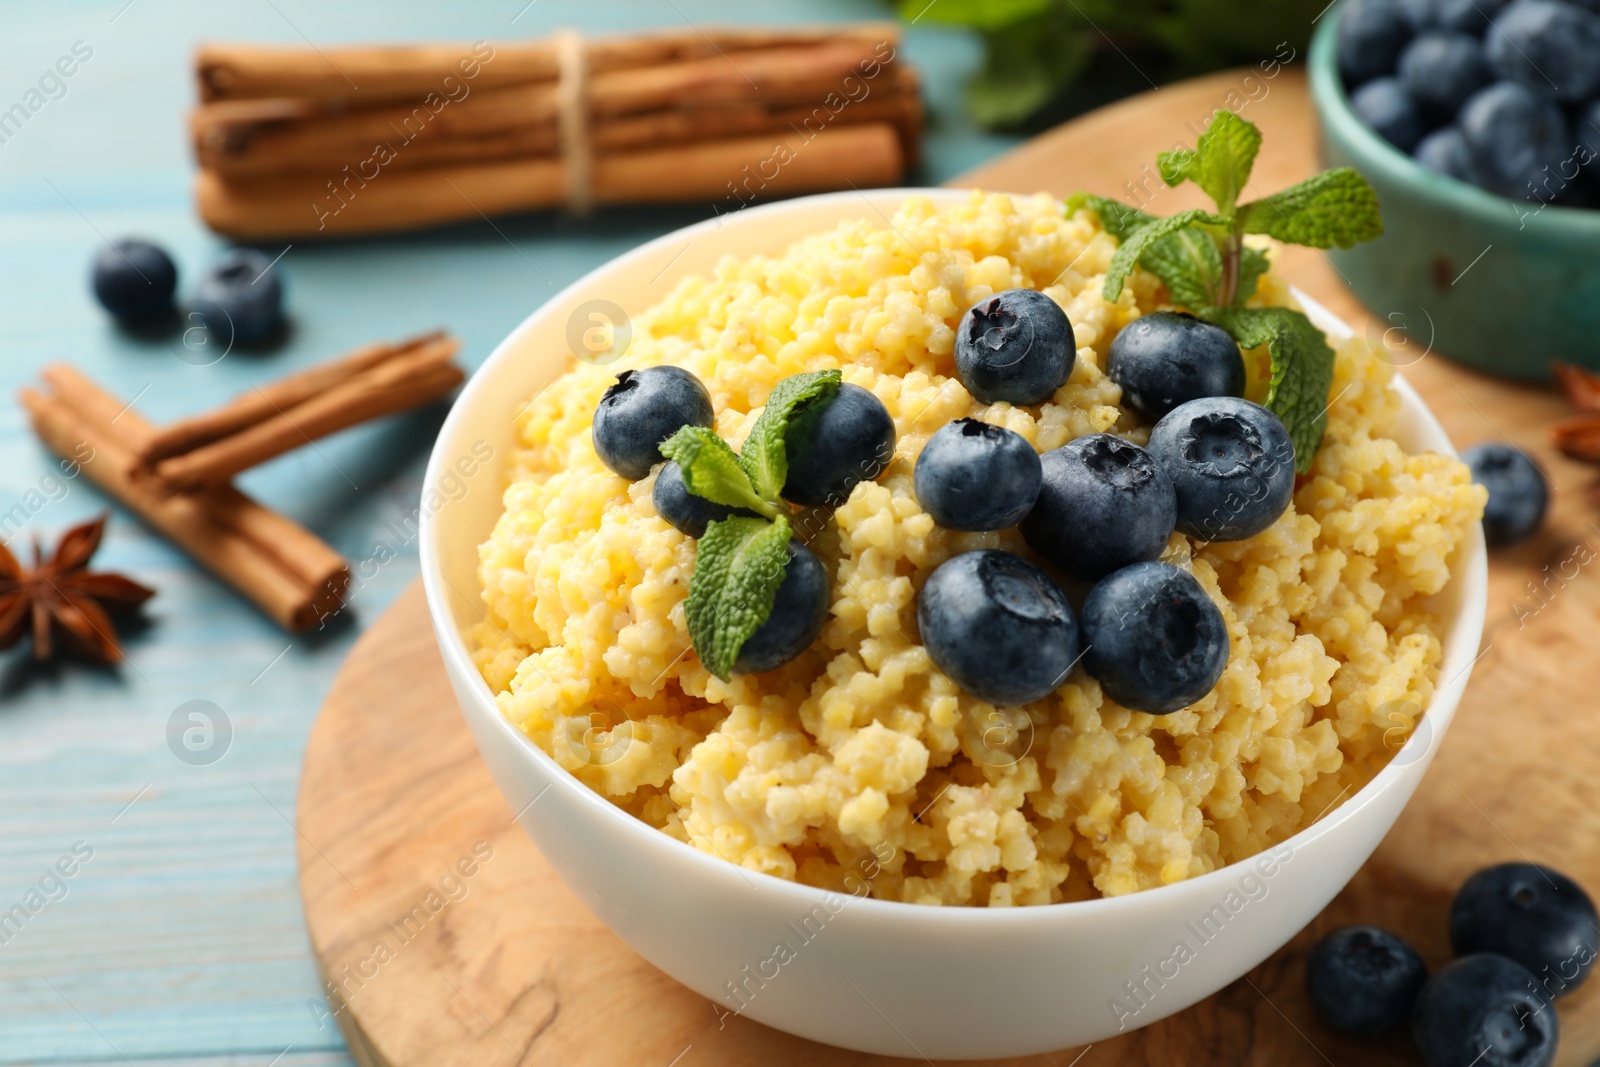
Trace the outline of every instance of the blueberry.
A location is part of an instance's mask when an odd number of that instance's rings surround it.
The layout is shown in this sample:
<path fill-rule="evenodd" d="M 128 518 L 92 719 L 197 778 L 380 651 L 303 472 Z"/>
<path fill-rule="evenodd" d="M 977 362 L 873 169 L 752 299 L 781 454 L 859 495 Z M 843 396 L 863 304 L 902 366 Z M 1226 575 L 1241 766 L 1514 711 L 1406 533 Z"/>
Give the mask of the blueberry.
<path fill-rule="evenodd" d="M 92 288 L 99 303 L 117 319 L 134 322 L 150 320 L 170 313 L 173 307 L 173 295 L 177 280 L 176 268 L 167 254 L 157 246 L 141 239 L 123 239 L 109 245 L 96 256 L 92 270 Z"/>
<path fill-rule="evenodd" d="M 1079 654 L 1079 627 L 1065 596 L 1043 571 L 1016 555 L 998 550 L 982 550 L 960 554 L 944 562 L 926 579 L 918 598 L 918 623 L 923 644 L 935 665 L 965 691 L 992 704 L 1006 706 L 1025 704 L 1050 694 L 1064 682 Z"/>
<path fill-rule="evenodd" d="M 1458 959 L 1439 970 L 1425 985 L 1415 1004 L 1412 1021 L 1412 1037 L 1426 1067 L 1547 1067 L 1554 1062 L 1559 1031 L 1554 1008 L 1540 996 L 1532 974 L 1510 958 L 1489 954 L 1477 954 Z"/>
<path fill-rule="evenodd" d="M 1231 644 L 1221 613 L 1191 573 L 1167 563 L 1152 561 L 1127 566 L 1096 583 L 1083 603 L 1082 616 L 1085 669 L 1099 681 L 1105 694 L 1124 707 L 1153 714 L 1167 714 L 1195 703 L 1212 690 L 1227 664 Z"/>
<path fill-rule="evenodd" d="M 1246 374 L 1239 346 L 1227 331 L 1188 314 L 1160 311 L 1140 317 L 1117 333 L 1110 347 L 1106 372 L 1122 391 L 1124 401 L 1151 419 L 1158 419 L 1182 403 L 1202 397 L 1243 395 Z"/>
<path fill-rule="evenodd" d="M 1546 177 L 1546 168 L 1556 168 L 1571 149 L 1565 117 L 1555 101 L 1543 93 L 1513 82 L 1499 81 L 1473 95 L 1462 108 L 1458 119 L 1473 180 L 1486 189 L 1509 197 L 1528 198 L 1535 183 Z"/>
<path fill-rule="evenodd" d="M 1401 50 L 1409 40 L 1413 31 L 1410 21 L 1397 0 L 1349 0 L 1340 10 L 1337 31 L 1337 55 L 1339 68 L 1347 86 L 1354 88 L 1380 76 L 1393 73 Z"/>
<path fill-rule="evenodd" d="M 952 530 L 985 531 L 1004 529 L 1020 522 L 1037 501 L 1043 476 L 1038 454 L 1024 438 L 1011 430 L 972 419 L 957 419 L 932 434 L 919 456 L 914 469 L 914 490 L 920 506 L 941 526 Z"/>
<path fill-rule="evenodd" d="M 777 591 L 773 607 L 767 619 L 744 643 L 733 667 L 734 673 L 745 674 L 760 673 L 781 666 L 795 658 L 815 641 L 827 618 L 829 607 L 829 590 L 826 572 L 817 557 L 799 541 L 790 539 L 784 577 Z"/>
<path fill-rule="evenodd" d="M 661 365 L 621 372 L 602 396 L 593 418 L 592 444 L 598 456 L 611 470 L 631 481 L 642 480 L 663 457 L 658 446 L 684 425 L 711 427 L 715 417 L 709 392 L 694 374 L 674 366 Z"/>
<path fill-rule="evenodd" d="M 1426 131 L 1420 111 L 1398 78 L 1384 75 L 1363 85 L 1352 94 L 1350 102 L 1353 111 L 1382 137 L 1400 150 L 1410 153 Z"/>
<path fill-rule="evenodd" d="M 1488 28 L 1493 17 L 1509 0 L 1435 0 L 1433 7 L 1434 22 L 1437 28 L 1471 34 L 1480 38 Z"/>
<path fill-rule="evenodd" d="M 1264 407 L 1236 397 L 1214 397 L 1187 402 L 1164 417 L 1151 432 L 1148 451 L 1171 480 L 1177 499 L 1177 530 L 1203 541 L 1235 541 L 1252 537 L 1271 526 L 1289 505 L 1295 482 L 1295 449 L 1285 427 L 1276 415 Z"/>
<path fill-rule="evenodd" d="M 807 404 L 792 417 L 784 438 L 789 471 L 780 495 L 789 501 L 806 506 L 839 506 L 859 482 L 874 479 L 887 467 L 893 456 L 896 437 L 895 425 L 886 408 L 868 389 L 845 383 L 830 397 Z"/>
<path fill-rule="evenodd" d="M 199 278 L 190 302 L 190 309 L 212 335 L 228 343 L 236 341 L 245 344 L 259 343 L 277 335 L 283 327 L 283 286 L 271 258 L 253 249 L 237 248 L 224 253 Z"/>
<path fill-rule="evenodd" d="M 1391 1030 L 1405 1022 L 1428 976 L 1427 967 L 1410 944 L 1400 937 L 1376 926 L 1343 926 L 1319 940 L 1306 961 L 1305 975 L 1308 998 L 1325 1025 L 1336 1032 L 1371 1036 Z"/>
<path fill-rule="evenodd" d="M 1020 525 L 1029 547 L 1076 578 L 1092 581 L 1133 563 L 1157 558 L 1167 545 L 1176 523 L 1176 498 L 1171 481 L 1144 449 L 1111 434 L 1089 434 L 1041 456 L 1042 484 L 1038 501 Z"/>
<path fill-rule="evenodd" d="M 1522 451 L 1512 446 L 1498 443 L 1485 443 L 1468 448 L 1462 454 L 1474 481 L 1488 489 L 1489 497 L 1482 520 L 1486 541 L 1492 546 L 1505 546 L 1517 543 L 1532 535 L 1542 521 L 1549 503 L 1549 487 L 1542 470 Z"/>
<path fill-rule="evenodd" d="M 1580 142 L 1589 150 L 1590 160 L 1585 165 L 1592 179 L 1596 174 L 1596 157 L 1600 157 L 1600 99 L 1596 99 L 1581 108 L 1575 121 L 1576 140 Z"/>
<path fill-rule="evenodd" d="M 1419 143 L 1413 154 L 1419 163 L 1428 170 L 1467 182 L 1471 181 L 1466 145 L 1460 130 L 1451 125 L 1430 134 Z"/>
<path fill-rule="evenodd" d="M 1410 29 L 1419 33 L 1434 28 L 1437 20 L 1437 14 L 1433 0 L 1397 0 L 1403 18 Z"/>
<path fill-rule="evenodd" d="M 1481 39 L 1459 32 L 1431 31 L 1420 35 L 1408 45 L 1399 58 L 1398 67 L 1400 81 L 1426 121 L 1433 123 L 1449 123 L 1469 97 L 1493 79 Z"/>
<path fill-rule="evenodd" d="M 670 524 L 687 535 L 697 538 L 703 536 L 709 523 L 736 515 L 753 517 L 754 513 L 742 508 L 732 508 L 706 499 L 690 492 L 684 481 L 680 467 L 676 462 L 668 461 L 658 471 L 652 491 L 652 499 L 658 514 Z"/>
<path fill-rule="evenodd" d="M 955 344 L 955 362 L 958 377 L 971 395 L 984 404 L 1005 401 L 1017 406 L 1045 403 L 1068 380 L 1075 364 L 1075 341 L 1072 327 L 1063 309 L 1044 293 L 1028 289 L 1004 290 L 970 308 L 959 323 Z"/>
<path fill-rule="evenodd" d="M 1516 0 L 1496 16 L 1485 38 L 1488 60 L 1499 75 L 1566 102 L 1584 101 L 1600 91 L 1600 16 L 1563 0 Z"/>
<path fill-rule="evenodd" d="M 1449 923 L 1451 946 L 1458 955 L 1487 952 L 1507 956 L 1530 970 L 1549 996 L 1561 996 L 1585 982 L 1600 951 L 1600 914 L 1582 887 L 1568 877 L 1549 868 L 1528 863 L 1503 863 L 1477 872 L 1460 887 L 1451 907 Z"/>

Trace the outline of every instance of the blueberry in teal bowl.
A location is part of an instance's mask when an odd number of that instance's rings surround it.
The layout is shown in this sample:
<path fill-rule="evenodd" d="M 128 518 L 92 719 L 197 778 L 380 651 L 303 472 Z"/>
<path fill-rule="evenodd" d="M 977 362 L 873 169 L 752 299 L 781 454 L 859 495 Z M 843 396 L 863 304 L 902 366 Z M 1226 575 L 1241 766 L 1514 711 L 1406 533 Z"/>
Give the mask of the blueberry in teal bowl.
<path fill-rule="evenodd" d="M 1324 164 L 1358 169 L 1376 191 L 1386 227 L 1382 238 L 1350 249 L 1330 249 L 1331 262 L 1385 330 L 1403 333 L 1408 362 L 1434 352 L 1487 371 L 1521 379 L 1546 380 L 1555 360 L 1600 368 L 1600 299 L 1600 93 L 1600 13 L 1562 0 L 1401 5 L 1395 0 L 1344 0 L 1321 20 L 1310 50 L 1309 75 Z"/>

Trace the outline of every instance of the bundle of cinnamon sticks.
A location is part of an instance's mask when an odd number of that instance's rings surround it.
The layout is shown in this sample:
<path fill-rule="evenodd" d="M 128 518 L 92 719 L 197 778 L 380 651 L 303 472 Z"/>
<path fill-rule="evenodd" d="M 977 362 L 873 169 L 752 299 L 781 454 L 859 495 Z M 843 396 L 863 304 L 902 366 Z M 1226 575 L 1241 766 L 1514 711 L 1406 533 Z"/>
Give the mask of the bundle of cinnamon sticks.
<path fill-rule="evenodd" d="M 632 37 L 584 39 L 570 33 L 535 41 L 404 47 L 287 48 L 240 45 L 203 45 L 196 58 L 201 104 L 191 118 L 200 214 L 213 229 L 240 238 L 292 237 L 396 230 L 503 212 L 606 203 L 703 200 L 724 213 L 757 198 L 895 182 L 915 157 L 923 118 L 916 73 L 899 56 L 898 32 L 891 23 L 804 30 L 691 30 Z"/>
<path fill-rule="evenodd" d="M 240 492 L 230 481 L 235 474 L 346 427 L 424 404 L 448 394 L 464 377 L 451 361 L 459 343 L 441 332 L 397 342 L 367 345 L 345 356 L 254 389 L 209 412 L 158 427 L 71 366 L 59 363 L 41 371 L 46 389 L 23 388 L 18 395 L 40 440 L 135 514 L 253 602 L 284 628 L 297 632 L 318 624 L 341 608 L 350 577 L 347 561 L 314 534 Z"/>

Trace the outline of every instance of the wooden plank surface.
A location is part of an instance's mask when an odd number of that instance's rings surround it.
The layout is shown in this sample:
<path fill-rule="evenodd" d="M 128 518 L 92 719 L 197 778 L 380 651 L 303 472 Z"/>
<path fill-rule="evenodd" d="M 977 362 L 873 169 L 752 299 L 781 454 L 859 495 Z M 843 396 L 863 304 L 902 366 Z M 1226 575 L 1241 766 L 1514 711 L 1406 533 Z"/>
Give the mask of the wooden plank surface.
<path fill-rule="evenodd" d="M 737 1019 L 722 1027 L 712 1004 L 667 979 L 614 939 L 562 885 L 518 828 L 473 750 L 432 647 L 420 593 L 414 587 L 351 654 L 310 740 L 299 803 L 301 882 L 312 941 L 325 972 L 348 991 L 339 1016 L 362 1062 L 388 1066 L 667 1063 L 690 1067 L 752 1063 L 866 1065 L 894 1062 L 825 1048 Z M 1586 570 L 1539 604 L 1526 598 L 1525 583 L 1600 541 L 1584 496 L 1590 473 L 1549 453 L 1542 430 L 1561 405 L 1548 393 L 1482 378 L 1421 352 L 1406 370 L 1460 445 L 1507 434 L 1546 462 L 1558 492 L 1553 521 L 1534 541 L 1494 559 L 1485 651 L 1450 735 L 1417 795 L 1372 861 L 1312 926 L 1251 974 L 1198 1006 L 1129 1036 L 1015 1064 L 1095 1067 L 1415 1063 L 1403 1037 L 1369 1043 L 1339 1038 L 1319 1027 L 1302 993 L 1303 956 L 1317 935 L 1345 922 L 1374 921 L 1405 932 L 1434 966 L 1449 959 L 1444 920 L 1452 889 L 1478 866 L 1525 857 L 1563 868 L 1591 887 L 1600 887 L 1600 852 L 1596 848 L 1600 723 L 1593 710 L 1600 671 L 1589 648 L 1600 591 Z M 958 182 L 1026 192 L 1125 191 L 1156 151 L 1187 141 L 1244 81 L 1236 72 L 1148 94 L 1054 132 Z M 1267 134 L 1254 184 L 1272 191 L 1312 171 L 1311 130 L 1302 80 L 1285 72 L 1242 108 Z M 493 852 L 465 893 L 364 981 L 377 940 L 456 862 L 481 842 Z M 1590 1063 L 1600 1052 L 1600 982 L 1562 1002 L 1562 1067 Z M 1284 258 L 1290 277 L 1364 331 L 1368 326 L 1317 253 L 1294 252 Z M 1147 208 L 1165 214 L 1192 205 L 1185 195 L 1153 189 Z"/>
<path fill-rule="evenodd" d="M 331 632 L 290 640 L 119 510 L 100 560 L 158 586 L 149 626 L 128 641 L 130 660 L 120 671 L 29 667 L 25 651 L 0 654 L 0 910 L 17 903 L 76 841 L 94 848 L 94 858 L 19 933 L 0 944 L 0 1064 L 171 1061 L 289 1067 L 346 1062 L 337 1028 L 326 1018 L 295 885 L 293 803 L 306 736 L 327 688 L 354 640 L 417 573 L 407 522 L 419 497 L 421 464 L 440 417 L 437 412 L 331 438 L 246 477 L 245 485 L 365 565 L 351 615 Z M 547 215 L 454 227 L 429 234 L 318 247 L 297 244 L 281 258 L 295 330 L 284 348 L 200 367 L 185 361 L 181 336 L 142 340 L 114 330 L 87 294 L 87 266 L 106 238 L 139 233 L 162 241 L 177 257 L 184 286 L 224 246 L 192 217 L 183 113 L 193 99 L 188 57 L 198 39 L 317 42 L 521 37 L 568 25 L 595 32 L 727 20 L 776 23 L 884 18 L 883 8 L 855 0 L 778 0 L 732 12 L 714 0 L 465 0 L 449 4 L 408 0 L 278 0 L 220 4 L 204 0 L 84 0 L 69 4 L 7 4 L 0 37 L 0 111 L 16 103 L 77 40 L 94 54 L 0 149 L 0 517 L 7 515 L 55 471 L 9 398 L 46 361 L 69 358 L 157 419 L 187 413 L 360 343 L 444 325 L 464 339 L 463 364 L 473 366 L 537 304 L 583 272 L 648 239 L 711 214 L 711 205 L 606 212 L 583 222 Z M 940 180 L 1019 140 L 976 132 L 959 113 L 960 81 L 978 60 L 976 44 L 961 32 L 917 26 L 905 47 L 930 77 L 926 88 L 937 122 L 926 145 L 931 179 Z M 224 758 L 207 766 L 181 762 L 168 747 L 167 726 L 179 704 L 209 699 L 229 717 L 233 736 Z M 24 524 L 52 534 L 105 506 L 93 487 L 48 485 Z"/>

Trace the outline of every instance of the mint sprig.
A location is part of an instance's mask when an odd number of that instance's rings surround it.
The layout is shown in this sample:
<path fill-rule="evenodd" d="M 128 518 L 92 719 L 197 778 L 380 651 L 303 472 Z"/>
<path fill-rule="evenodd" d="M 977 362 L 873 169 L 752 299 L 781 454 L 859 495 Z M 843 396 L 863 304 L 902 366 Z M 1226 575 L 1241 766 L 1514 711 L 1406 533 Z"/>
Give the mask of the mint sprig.
<path fill-rule="evenodd" d="M 663 456 L 679 464 L 686 487 L 694 494 L 718 504 L 754 511 L 769 518 L 776 518 L 781 513 L 774 505 L 758 494 L 740 461 L 730 446 L 713 431 L 705 427 L 685 425 L 660 445 Z"/>
<path fill-rule="evenodd" d="M 768 618 L 786 570 L 790 523 L 782 515 L 770 520 L 739 516 L 712 522 L 698 542 L 697 557 L 685 610 L 691 641 L 702 663 L 716 676 L 727 681 L 744 643 Z"/>
<path fill-rule="evenodd" d="M 830 399 L 837 391 L 843 377 L 839 370 L 825 370 L 794 375 L 780 381 L 770 392 L 763 412 L 752 428 L 739 457 L 739 463 L 757 492 L 772 501 L 777 501 L 787 476 L 786 434 L 790 421 L 800 410 L 816 401 Z"/>
<path fill-rule="evenodd" d="M 1166 285 L 1174 303 L 1228 330 L 1244 349 L 1266 346 L 1271 360 L 1266 405 L 1283 420 L 1295 444 L 1297 471 L 1308 471 L 1326 427 L 1334 355 L 1321 332 L 1300 312 L 1282 308 L 1248 309 L 1239 306 L 1253 295 L 1268 263 L 1264 252 L 1243 245 L 1245 234 L 1263 234 L 1285 242 L 1319 248 L 1346 247 L 1381 236 L 1383 227 L 1375 192 L 1359 173 L 1347 167 L 1328 171 L 1269 196 L 1239 204 L 1261 145 L 1260 129 L 1231 112 L 1219 109 L 1193 148 L 1159 153 L 1158 170 L 1168 186 L 1192 181 L 1214 201 L 1216 211 L 1189 210 L 1164 218 L 1106 198 L 1079 194 L 1068 200 L 1068 212 L 1087 206 L 1099 215 L 1103 228 L 1122 241 L 1107 270 L 1102 292 L 1107 301 L 1119 300 L 1128 274 L 1138 265 L 1156 275 Z"/>
<path fill-rule="evenodd" d="M 1212 307 L 1201 310 L 1201 316 L 1227 330 L 1246 349 L 1268 346 L 1272 366 L 1265 406 L 1279 414 L 1295 446 L 1298 470 L 1304 470 L 1300 459 L 1313 456 L 1326 429 L 1329 393 L 1333 380 L 1334 354 L 1322 332 L 1301 313 L 1287 308 Z"/>
<path fill-rule="evenodd" d="M 746 641 L 766 622 L 786 571 L 790 535 L 789 506 L 780 496 L 788 473 L 787 435 L 791 424 L 811 407 L 836 395 L 843 376 L 837 369 L 793 375 L 777 383 L 738 454 L 710 428 L 684 425 L 661 445 L 662 454 L 679 465 L 687 490 L 715 503 L 754 512 L 763 517 L 736 516 L 710 523 L 699 542 L 685 610 L 691 642 L 702 663 L 716 676 L 727 681 Z"/>

